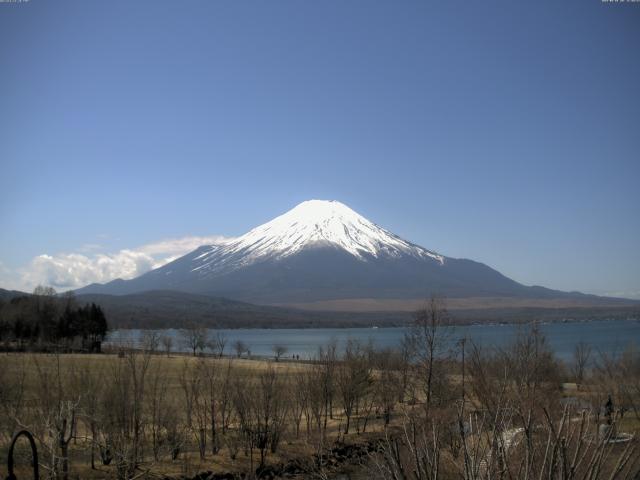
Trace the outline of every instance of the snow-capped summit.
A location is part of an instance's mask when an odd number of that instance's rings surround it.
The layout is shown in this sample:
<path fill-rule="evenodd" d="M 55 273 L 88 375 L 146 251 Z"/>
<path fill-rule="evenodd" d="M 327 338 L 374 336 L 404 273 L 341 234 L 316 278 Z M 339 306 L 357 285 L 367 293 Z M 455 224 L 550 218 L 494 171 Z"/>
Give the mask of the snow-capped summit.
<path fill-rule="evenodd" d="M 273 259 L 282 258 L 295 254 L 303 249 L 321 246 L 331 246 L 345 251 L 361 260 L 379 256 L 396 257 L 407 255 L 419 258 L 430 258 L 440 263 L 444 263 L 444 257 L 412 244 L 371 222 L 341 202 L 321 200 L 307 200 L 287 212 L 237 238 L 231 240 L 222 245 L 215 245 L 197 257 L 193 270 L 215 271 L 249 264 L 267 258 Z"/>
<path fill-rule="evenodd" d="M 239 237 L 227 240 L 219 244 L 203 246 L 188 254 L 134 279 L 116 281 L 103 285 L 94 285 L 81 289 L 80 293 L 102 293 L 123 294 L 155 290 L 171 290 L 220 296 L 258 303 L 310 302 L 337 299 L 408 299 L 423 298 L 431 293 L 449 296 L 515 296 L 542 295 L 547 293 L 517 283 L 485 265 L 474 261 L 443 256 L 407 241 L 372 222 L 339 201 L 310 200 L 301 203 L 285 213 Z"/>

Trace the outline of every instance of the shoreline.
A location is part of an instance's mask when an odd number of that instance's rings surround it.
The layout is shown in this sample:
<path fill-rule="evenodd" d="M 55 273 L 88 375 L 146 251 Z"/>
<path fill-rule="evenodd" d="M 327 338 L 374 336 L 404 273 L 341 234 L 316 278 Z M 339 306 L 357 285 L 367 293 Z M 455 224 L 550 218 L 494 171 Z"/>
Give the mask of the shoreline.
<path fill-rule="evenodd" d="M 623 318 L 617 318 L 613 317 L 605 318 L 573 318 L 553 320 L 538 320 L 534 319 L 519 321 L 493 321 L 489 322 L 475 321 L 464 321 L 444 323 L 442 327 L 499 326 L 518 326 L 535 324 L 540 325 L 585 323 L 600 322 L 612 322 L 616 321 L 631 322 L 640 322 L 640 315 Z M 254 326 L 256 327 L 242 326 L 237 327 L 231 326 L 216 326 L 200 325 L 207 330 L 221 330 L 244 331 L 267 330 L 301 330 L 370 329 L 374 330 L 379 329 L 411 328 L 412 322 L 401 324 L 359 325 L 332 325 L 326 326 L 308 325 L 308 324 L 297 326 L 288 325 L 284 326 Z M 122 326 L 115 328 L 111 331 L 148 331 L 183 330 L 183 327 L 155 327 L 155 328 Z"/>
<path fill-rule="evenodd" d="M 396 348 L 400 346 L 405 333 L 411 327 L 404 327 L 309 328 L 257 328 L 211 329 L 207 331 L 211 339 L 217 334 L 221 334 L 226 340 L 226 352 L 234 351 L 234 344 L 241 343 L 249 349 L 252 357 L 274 358 L 273 347 L 282 345 L 287 351 L 286 356 L 298 355 L 300 359 L 311 358 L 319 349 L 336 340 L 339 349 L 343 348 L 347 339 L 358 341 L 362 344 L 370 343 L 377 348 Z M 594 319 L 562 322 L 538 322 L 537 324 L 558 356 L 566 359 L 571 356 L 576 344 L 582 342 L 590 344 L 595 348 L 606 353 L 612 353 L 624 350 L 631 341 L 640 341 L 640 319 Z M 449 348 L 454 348 L 455 340 L 464 337 L 478 345 L 500 348 L 520 333 L 525 332 L 530 324 L 522 324 L 492 323 L 494 324 L 456 325 L 445 327 Z M 168 336 L 172 338 L 174 351 L 187 350 L 184 344 L 184 336 L 179 328 L 149 330 L 139 329 L 122 329 L 113 331 L 102 346 L 106 347 L 135 346 L 142 345 L 143 337 L 148 333 L 154 332 L 158 336 Z"/>

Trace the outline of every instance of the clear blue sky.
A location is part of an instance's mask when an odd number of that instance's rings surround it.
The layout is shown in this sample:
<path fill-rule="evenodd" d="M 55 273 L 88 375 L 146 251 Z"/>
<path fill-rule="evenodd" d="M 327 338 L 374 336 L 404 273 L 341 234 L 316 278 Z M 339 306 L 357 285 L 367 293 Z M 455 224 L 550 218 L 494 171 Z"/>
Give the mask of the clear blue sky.
<path fill-rule="evenodd" d="M 518 281 L 569 290 L 640 293 L 640 3 L 608 4 L 598 0 L 515 2 L 344 1 L 99 1 L 31 0 L 26 3 L 0 3 L 0 263 L 7 276 L 25 268 L 36 255 L 78 252 L 89 247 L 109 253 L 161 240 L 192 235 L 238 235 L 309 198 L 338 199 L 379 224 L 412 241 L 446 255 L 483 261 Z"/>

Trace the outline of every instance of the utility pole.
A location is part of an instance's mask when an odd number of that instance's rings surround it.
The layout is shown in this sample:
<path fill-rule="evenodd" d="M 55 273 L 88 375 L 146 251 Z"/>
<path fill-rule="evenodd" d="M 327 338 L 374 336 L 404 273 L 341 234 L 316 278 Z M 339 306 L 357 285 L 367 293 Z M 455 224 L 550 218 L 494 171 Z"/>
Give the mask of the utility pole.
<path fill-rule="evenodd" d="M 463 407 L 464 409 L 465 399 L 465 351 L 466 337 L 460 340 L 461 347 L 462 351 L 462 401 Z"/>

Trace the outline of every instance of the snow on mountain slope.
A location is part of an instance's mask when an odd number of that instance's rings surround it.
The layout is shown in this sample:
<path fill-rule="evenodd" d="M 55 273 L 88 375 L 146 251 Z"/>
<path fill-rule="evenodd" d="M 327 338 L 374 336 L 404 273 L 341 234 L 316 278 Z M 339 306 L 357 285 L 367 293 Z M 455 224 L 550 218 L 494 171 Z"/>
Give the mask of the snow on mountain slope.
<path fill-rule="evenodd" d="M 152 290 L 170 290 L 219 296 L 256 303 L 265 304 L 363 298 L 423 298 L 431 293 L 453 297 L 486 296 L 528 296 L 541 297 L 559 294 L 524 286 L 508 278 L 486 265 L 470 260 L 445 257 L 404 240 L 363 217 L 342 203 L 335 201 L 310 200 L 299 204 L 295 208 L 239 237 L 214 245 L 203 246 L 163 266 L 130 280 L 116 280 L 104 285 L 90 285 L 77 293 L 127 294 Z"/>
<path fill-rule="evenodd" d="M 364 261 L 370 258 L 396 258 L 407 256 L 419 259 L 429 259 L 442 265 L 446 261 L 444 257 L 406 241 L 373 223 L 338 201 L 310 200 L 301 203 L 286 213 L 264 224 L 253 229 L 244 235 L 219 245 L 211 246 L 192 260 L 192 271 L 204 276 L 237 269 L 267 259 L 281 259 L 295 254 L 304 249 L 316 246 L 332 246 L 347 252 L 355 258 Z"/>

